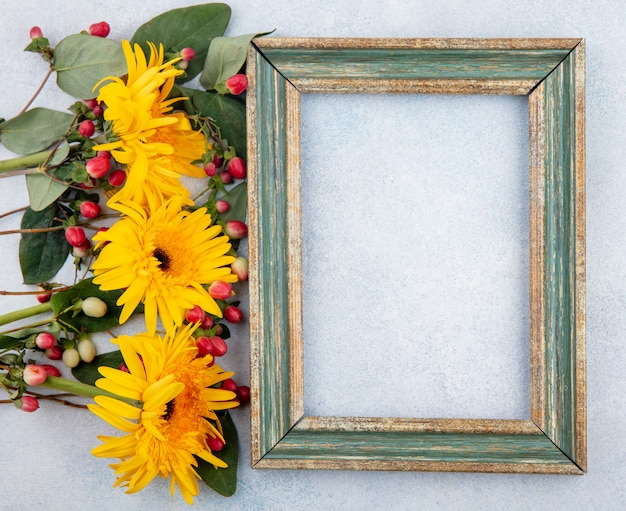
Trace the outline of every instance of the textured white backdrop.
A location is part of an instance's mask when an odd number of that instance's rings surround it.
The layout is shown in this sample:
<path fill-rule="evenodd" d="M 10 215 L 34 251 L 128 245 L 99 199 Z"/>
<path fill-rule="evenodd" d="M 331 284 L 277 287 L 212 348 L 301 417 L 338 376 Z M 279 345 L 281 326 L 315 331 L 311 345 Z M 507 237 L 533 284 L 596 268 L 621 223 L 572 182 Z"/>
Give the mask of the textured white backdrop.
<path fill-rule="evenodd" d="M 355 98 L 305 98 L 303 124 L 305 259 L 306 408 L 310 413 L 528 417 L 527 330 L 527 259 L 525 155 L 526 105 L 520 98 Z M 444 0 L 439 2 L 386 0 L 250 1 L 234 0 L 229 36 L 276 29 L 275 36 L 380 37 L 585 37 L 587 41 L 588 375 L 589 473 L 582 477 L 479 474 L 301 471 L 263 471 L 249 469 L 249 410 L 234 412 L 242 441 L 237 495 L 226 500 L 207 489 L 195 500 L 199 509 L 266 510 L 387 509 L 412 510 L 623 509 L 626 504 L 624 428 L 626 264 L 624 212 L 626 104 L 624 56 L 626 8 L 621 0 L 581 1 Z M 187 508 L 180 496 L 171 497 L 162 480 L 133 497 L 111 487 L 114 477 L 106 462 L 89 455 L 98 434 L 110 433 L 102 421 L 84 411 L 46 404 L 35 414 L 24 414 L 8 406 L 1 406 L 0 509 L 68 510 L 111 509 L 155 510 Z M 103 19 L 111 23 L 113 39 L 129 38 L 137 26 L 160 12 L 191 3 L 179 0 L 154 2 L 0 1 L 0 117 L 9 118 L 19 111 L 45 71 L 39 57 L 22 52 L 33 24 L 54 42 Z M 16 237 L 2 237 L 0 289 L 20 288 Z M 241 383 L 248 379 L 247 330 L 239 329 L 225 364 L 235 370 Z M 27 198 L 21 177 L 1 180 L 1 212 L 24 205 Z M 37 103 L 64 110 L 71 100 L 50 86 Z M 31 304 L 33 300 L 1 298 L 2 312 Z M 14 220 L 0 220 L 0 230 L 14 227 Z"/>

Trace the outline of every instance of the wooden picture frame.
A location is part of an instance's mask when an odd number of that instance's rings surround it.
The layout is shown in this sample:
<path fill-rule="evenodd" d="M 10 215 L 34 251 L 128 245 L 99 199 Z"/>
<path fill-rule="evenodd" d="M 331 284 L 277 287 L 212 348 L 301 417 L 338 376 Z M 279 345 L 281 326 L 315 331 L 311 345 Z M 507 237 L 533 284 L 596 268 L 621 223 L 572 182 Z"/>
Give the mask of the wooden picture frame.
<path fill-rule="evenodd" d="M 586 471 L 585 255 L 585 160 L 584 39 L 298 39 L 265 38 L 253 40 L 248 57 L 248 124 L 251 370 L 251 455 L 254 468 L 295 468 L 507 472 L 582 474 Z M 531 411 L 529 420 L 412 419 L 304 416 L 301 269 L 300 166 L 300 94 L 315 93 L 527 94 L 529 106 L 530 146 L 530 359 Z"/>

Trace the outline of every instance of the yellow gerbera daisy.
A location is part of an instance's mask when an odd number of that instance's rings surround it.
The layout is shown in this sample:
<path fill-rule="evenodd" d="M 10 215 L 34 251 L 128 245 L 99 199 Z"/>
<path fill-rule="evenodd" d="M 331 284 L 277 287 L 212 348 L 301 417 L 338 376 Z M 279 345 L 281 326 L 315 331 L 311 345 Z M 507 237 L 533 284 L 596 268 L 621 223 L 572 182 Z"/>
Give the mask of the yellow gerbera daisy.
<path fill-rule="evenodd" d="M 125 289 L 117 303 L 124 306 L 118 322 L 123 323 L 128 319 L 139 304 L 143 301 L 147 331 L 155 333 L 158 315 L 167 331 L 182 324 L 186 310 L 198 305 L 205 311 L 218 317 L 222 316 L 221 309 L 203 286 L 214 281 L 234 282 L 238 279 L 229 266 L 235 258 L 227 254 L 231 247 L 229 238 L 221 234 L 222 228 L 218 225 L 211 226 L 211 218 L 204 207 L 191 212 L 182 209 L 185 198 L 174 196 L 162 205 L 153 200 L 146 209 L 133 202 L 121 202 L 113 207 L 125 215 L 107 230 L 97 233 L 94 238 L 100 246 L 105 245 L 93 265 L 94 281 L 103 290 Z"/>
<path fill-rule="evenodd" d="M 144 334 L 118 337 L 114 342 L 118 344 L 129 372 L 103 366 L 98 369 L 103 377 L 96 382 L 96 386 L 138 404 L 134 406 L 127 402 L 106 396 L 95 396 L 95 404 L 87 405 L 92 412 L 126 434 L 122 436 L 98 436 L 104 443 L 91 451 L 97 457 L 118 458 L 122 461 L 110 465 L 118 477 L 114 485 L 126 487 L 128 493 L 134 493 L 142 489 L 157 476 L 170 478 L 170 490 L 173 495 L 175 486 L 179 488 L 187 503 L 191 504 L 198 493 L 196 456 L 218 467 L 224 468 L 228 465 L 213 454 L 207 443 L 208 436 L 224 440 L 215 410 L 224 410 L 238 406 L 235 393 L 210 387 L 234 375 L 213 364 L 212 356 L 197 357 L 198 351 L 192 335 L 195 325 L 189 325 L 176 333 L 169 333 L 163 338 L 157 335 Z"/>
<path fill-rule="evenodd" d="M 167 99 L 173 87 L 175 78 L 183 72 L 172 65 L 180 59 L 173 59 L 165 64 L 162 44 L 158 49 L 150 42 L 151 55 L 148 61 L 140 46 L 135 43 L 134 50 L 128 41 L 123 41 L 122 46 L 127 61 L 128 73 L 126 80 L 116 77 L 107 77 L 99 83 L 110 82 L 100 88 L 98 98 L 106 107 L 104 118 L 111 123 L 112 133 L 115 139 L 107 143 L 96 146 L 94 150 L 108 150 L 117 161 L 127 166 L 128 176 L 125 185 L 114 200 L 133 200 L 145 204 L 145 196 L 155 189 L 167 198 L 174 194 L 167 191 L 175 185 L 176 192 L 188 195 L 188 191 L 176 180 L 183 174 L 198 177 L 204 177 L 203 170 L 190 162 L 200 159 L 209 146 L 202 132 L 193 130 L 188 118 L 182 113 L 172 113 L 172 104 L 184 98 Z"/>

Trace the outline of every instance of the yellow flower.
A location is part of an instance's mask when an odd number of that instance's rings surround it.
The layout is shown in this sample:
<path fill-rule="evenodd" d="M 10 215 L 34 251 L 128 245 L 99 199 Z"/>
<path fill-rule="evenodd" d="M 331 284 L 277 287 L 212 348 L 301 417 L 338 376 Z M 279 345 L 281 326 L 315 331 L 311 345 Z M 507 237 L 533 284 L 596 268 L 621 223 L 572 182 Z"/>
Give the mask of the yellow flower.
<path fill-rule="evenodd" d="M 175 59 L 165 63 L 162 44 L 158 50 L 153 43 L 148 43 L 151 49 L 149 61 L 140 46 L 135 44 L 134 53 L 129 41 L 123 41 L 122 45 L 129 71 L 125 81 L 117 77 L 107 77 L 99 83 L 108 82 L 99 89 L 98 100 L 106 105 L 104 116 L 111 124 L 114 140 L 97 146 L 94 150 L 109 150 L 117 161 L 127 166 L 127 180 L 123 188 L 111 201 L 131 200 L 146 205 L 150 193 L 167 198 L 175 194 L 189 195 L 188 191 L 178 180 L 182 174 L 198 177 L 204 177 L 204 170 L 190 162 L 200 159 L 209 146 L 202 132 L 193 130 L 188 118 L 182 113 L 172 113 L 172 105 L 183 98 L 167 99 L 173 87 L 175 78 L 183 72 L 172 65 L 180 59 Z"/>
<path fill-rule="evenodd" d="M 147 331 L 155 333 L 158 315 L 167 331 L 182 324 L 186 310 L 198 305 L 205 311 L 218 317 L 222 316 L 221 309 L 203 286 L 214 281 L 234 282 L 238 279 L 229 266 L 235 258 L 227 254 L 231 247 L 228 236 L 221 235 L 222 228 L 218 225 L 210 226 L 211 218 L 203 207 L 191 213 L 182 209 L 184 198 L 175 196 L 161 205 L 152 201 L 146 209 L 133 202 L 122 202 L 113 206 L 125 216 L 107 230 L 96 234 L 94 238 L 101 246 L 106 244 L 93 264 L 94 282 L 103 290 L 125 289 L 117 303 L 124 306 L 119 321 L 123 324 L 143 301 Z"/>
<path fill-rule="evenodd" d="M 137 404 L 133 406 L 127 402 L 106 396 L 95 396 L 95 404 L 87 405 L 91 411 L 125 434 L 121 436 L 98 436 L 104 443 L 92 450 L 94 456 L 121 459 L 110 465 L 118 476 L 114 486 L 127 487 L 127 493 L 139 492 L 157 476 L 170 479 L 170 490 L 173 495 L 175 486 L 179 488 L 187 503 L 192 504 L 198 490 L 195 456 L 223 469 L 228 465 L 214 455 L 207 444 L 207 436 L 224 440 L 215 411 L 237 407 L 236 393 L 211 387 L 233 375 L 212 364 L 212 356 L 197 357 L 198 353 L 192 334 L 196 325 L 189 325 L 176 333 L 169 333 L 163 338 L 157 335 L 144 334 L 118 337 L 114 342 L 118 344 L 129 372 L 103 366 L 98 369 L 103 377 L 96 382 L 96 386 Z"/>

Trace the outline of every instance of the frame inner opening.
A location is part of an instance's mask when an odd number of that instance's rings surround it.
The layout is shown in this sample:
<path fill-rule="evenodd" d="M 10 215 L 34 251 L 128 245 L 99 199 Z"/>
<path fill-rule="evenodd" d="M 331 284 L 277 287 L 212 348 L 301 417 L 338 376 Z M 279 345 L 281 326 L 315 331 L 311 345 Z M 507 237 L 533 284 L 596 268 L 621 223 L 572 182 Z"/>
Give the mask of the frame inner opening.
<path fill-rule="evenodd" d="M 528 98 L 517 96 L 360 95 L 307 95 L 301 96 L 303 290 L 305 414 L 339 416 L 529 419 L 529 243 Z"/>

